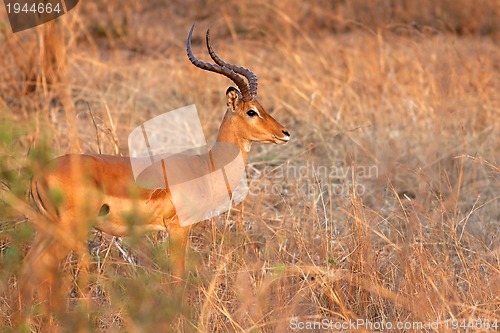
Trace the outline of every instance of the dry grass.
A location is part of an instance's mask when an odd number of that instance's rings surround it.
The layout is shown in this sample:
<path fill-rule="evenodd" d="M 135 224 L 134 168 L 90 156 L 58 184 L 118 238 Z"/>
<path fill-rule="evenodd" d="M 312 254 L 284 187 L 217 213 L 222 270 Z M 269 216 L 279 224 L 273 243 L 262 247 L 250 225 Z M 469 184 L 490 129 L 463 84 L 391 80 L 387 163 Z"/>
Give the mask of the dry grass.
<path fill-rule="evenodd" d="M 144 3 L 132 1 L 126 9 L 118 0 L 99 4 L 83 2 L 55 25 L 14 34 L 1 27 L 0 91 L 2 192 L 25 193 L 30 172 L 44 159 L 71 151 L 125 153 L 129 130 L 156 115 L 195 102 L 206 133 L 214 137 L 224 110 L 224 95 L 227 79 L 195 69 L 185 57 L 184 43 L 191 22 L 198 22 L 194 47 L 198 56 L 203 56 L 202 35 L 205 28 L 211 27 L 216 50 L 230 61 L 250 67 L 259 75 L 260 101 L 291 131 L 293 140 L 286 146 L 255 145 L 247 168 L 254 193 L 230 213 L 199 224 L 193 230 L 189 257 L 188 304 L 181 308 L 173 299 L 168 279 L 167 234 L 151 234 L 142 239 L 116 239 L 93 233 L 88 238 L 93 265 L 88 286 L 74 284 L 69 303 L 70 312 L 59 319 L 62 330 L 224 332 L 228 331 L 293 332 L 290 322 L 350 321 L 439 323 L 439 332 L 479 332 L 488 330 L 446 327 L 446 320 L 500 320 L 500 96 L 500 52 L 497 45 L 500 17 L 494 1 L 423 1 L 364 2 L 360 1 L 260 2 L 220 3 L 194 0 Z M 0 305 L 2 329 L 12 330 L 8 295 L 15 287 L 15 276 L 34 231 L 22 216 L 0 205 Z M 45 51 L 59 56 L 56 65 L 40 55 L 40 44 L 47 39 L 44 29 L 55 29 Z M 79 267 L 73 255 L 65 264 L 65 275 L 77 279 Z M 87 106 L 88 102 L 96 119 L 100 148 Z M 433 327 L 395 330 L 402 332 L 438 331 Z M 36 320 L 25 331 L 36 331 L 40 324 Z"/>

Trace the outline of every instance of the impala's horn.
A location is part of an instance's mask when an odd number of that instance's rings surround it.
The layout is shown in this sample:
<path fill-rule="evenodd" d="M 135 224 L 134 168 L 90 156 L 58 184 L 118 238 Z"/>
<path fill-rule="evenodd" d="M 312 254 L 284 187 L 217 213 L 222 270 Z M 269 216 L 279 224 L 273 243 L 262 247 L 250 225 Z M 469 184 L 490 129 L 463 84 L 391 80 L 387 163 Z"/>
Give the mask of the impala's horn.
<path fill-rule="evenodd" d="M 186 47 L 188 57 L 192 64 L 199 68 L 221 74 L 229 78 L 236 84 L 242 95 L 245 102 L 256 97 L 257 93 L 257 76 L 248 69 L 233 65 L 225 62 L 216 55 L 209 43 L 209 31 L 207 31 L 207 46 L 211 57 L 217 63 L 213 64 L 201 61 L 194 56 L 191 46 L 192 33 L 195 27 L 194 23 L 189 32 Z M 249 82 L 250 88 L 243 78 L 239 74 L 243 75 Z"/>
<path fill-rule="evenodd" d="M 253 72 L 246 68 L 238 66 L 228 63 L 223 60 L 216 54 L 211 45 L 210 40 L 210 32 L 207 28 L 206 38 L 206 42 L 209 54 L 216 64 L 230 69 L 237 73 L 242 75 L 248 80 L 250 93 L 250 98 L 253 99 L 257 96 L 257 91 L 258 81 L 257 77 Z"/>

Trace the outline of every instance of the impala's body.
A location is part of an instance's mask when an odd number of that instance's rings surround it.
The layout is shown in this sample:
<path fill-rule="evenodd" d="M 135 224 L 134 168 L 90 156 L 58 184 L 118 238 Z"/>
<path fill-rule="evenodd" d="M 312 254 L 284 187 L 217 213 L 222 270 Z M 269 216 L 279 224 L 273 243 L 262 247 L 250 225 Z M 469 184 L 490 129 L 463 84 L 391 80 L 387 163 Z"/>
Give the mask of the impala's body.
<path fill-rule="evenodd" d="M 190 227 L 181 227 L 168 185 L 163 188 L 148 189 L 137 185 L 133 176 L 130 158 L 104 155 L 66 155 L 56 159 L 52 165 L 33 179 L 31 188 L 33 198 L 38 208 L 51 228 L 39 228 L 35 241 L 26 259 L 21 287 L 31 297 L 31 286 L 38 289 L 40 298 L 48 300 L 49 305 L 57 305 L 53 294 L 57 287 L 57 269 L 62 259 L 73 249 L 81 253 L 85 251 L 85 242 L 89 228 L 93 227 L 115 236 L 126 236 L 132 233 L 159 230 L 168 230 L 170 239 L 170 251 L 173 275 L 179 278 L 183 277 L 186 246 Z M 191 38 L 192 28 L 188 36 L 187 49 L 189 59 L 197 67 L 225 75 L 236 83 L 239 89 L 231 87 L 226 92 L 228 107 L 219 130 L 217 142 L 210 152 L 204 155 L 183 157 L 175 156 L 171 158 L 182 158 L 178 168 L 186 173 L 205 168 L 214 155 L 220 156 L 223 143 L 231 144 L 239 150 L 244 164 L 252 142 L 286 143 L 290 136 L 287 130 L 268 114 L 256 99 L 257 89 L 257 78 L 249 70 L 226 63 L 217 56 L 210 46 L 209 36 L 207 31 L 207 47 L 216 64 L 203 63 L 194 57 L 191 50 Z M 248 81 L 248 85 L 243 81 L 244 76 Z"/>
<path fill-rule="evenodd" d="M 68 221 L 68 228 L 74 222 L 77 214 L 82 218 L 92 219 L 93 226 L 102 231 L 117 236 L 127 236 L 133 231 L 146 231 L 163 230 L 174 221 L 175 210 L 169 198 L 169 192 L 160 190 L 156 191 L 147 190 L 137 186 L 134 180 L 131 168 L 130 159 L 125 157 L 102 155 L 65 155 L 55 160 L 55 166 L 47 169 L 43 174 L 32 181 L 32 189 L 33 198 L 38 210 L 53 221 L 66 220 L 65 214 L 71 214 L 72 222 Z M 56 189 L 62 193 L 79 193 L 71 196 L 64 195 L 58 205 L 46 205 L 51 202 L 50 193 L 51 189 Z M 134 213 L 141 216 L 139 223 L 132 225 L 126 221 L 126 215 Z"/>

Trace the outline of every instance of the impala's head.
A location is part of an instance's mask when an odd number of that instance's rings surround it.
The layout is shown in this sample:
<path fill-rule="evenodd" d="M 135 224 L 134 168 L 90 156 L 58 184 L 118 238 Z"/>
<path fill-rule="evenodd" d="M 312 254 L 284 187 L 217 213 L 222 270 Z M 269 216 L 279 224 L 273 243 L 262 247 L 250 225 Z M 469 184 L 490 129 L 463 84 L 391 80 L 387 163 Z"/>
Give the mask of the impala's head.
<path fill-rule="evenodd" d="M 229 87 L 226 92 L 228 111 L 225 117 L 230 117 L 231 124 L 238 132 L 238 136 L 249 142 L 260 142 L 282 144 L 286 143 L 290 140 L 290 135 L 287 129 L 276 121 L 273 117 L 266 112 L 257 99 L 257 78 L 255 74 L 249 70 L 245 68 L 230 64 L 221 59 L 214 51 L 210 43 L 209 29 L 207 30 L 206 39 L 208 51 L 215 64 L 199 61 L 193 54 L 191 48 L 191 41 L 194 24 L 189 33 L 187 43 L 187 53 L 189 59 L 196 67 L 221 74 L 232 80 L 238 88 L 233 87 Z"/>

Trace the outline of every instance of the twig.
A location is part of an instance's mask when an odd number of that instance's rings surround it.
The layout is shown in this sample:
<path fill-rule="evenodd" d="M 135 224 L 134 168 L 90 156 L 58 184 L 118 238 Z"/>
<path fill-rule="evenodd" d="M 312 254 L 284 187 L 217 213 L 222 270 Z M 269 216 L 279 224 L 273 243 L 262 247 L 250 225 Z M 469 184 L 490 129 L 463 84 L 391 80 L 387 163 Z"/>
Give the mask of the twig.
<path fill-rule="evenodd" d="M 93 124 L 95 128 L 96 134 L 96 139 L 98 147 L 98 150 L 99 154 L 102 154 L 100 144 L 99 133 L 97 125 L 95 121 L 94 116 L 91 110 L 90 105 L 87 101 L 87 107 L 88 105 L 89 112 L 91 116 Z"/>

